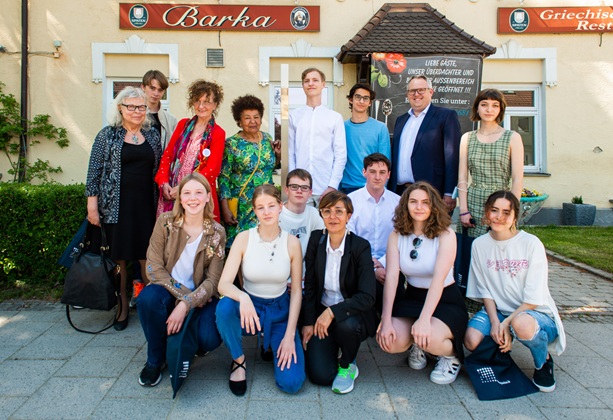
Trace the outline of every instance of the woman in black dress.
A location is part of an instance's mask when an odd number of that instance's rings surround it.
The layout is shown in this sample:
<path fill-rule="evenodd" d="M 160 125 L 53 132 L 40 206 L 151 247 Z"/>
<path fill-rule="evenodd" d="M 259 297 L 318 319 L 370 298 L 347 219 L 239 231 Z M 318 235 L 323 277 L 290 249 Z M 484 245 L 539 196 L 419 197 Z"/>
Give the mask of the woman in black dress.
<path fill-rule="evenodd" d="M 146 96 L 140 88 L 126 87 L 119 93 L 110 109 L 108 117 L 109 126 L 105 127 L 99 132 L 94 141 L 90 158 L 86 187 L 88 219 L 91 225 L 100 227 L 103 222 L 111 256 L 120 266 L 121 281 L 120 286 L 121 310 L 115 323 L 115 330 L 124 330 L 128 323 L 128 303 L 126 291 L 127 277 L 126 260 L 138 260 L 141 266 L 141 273 L 145 273 L 146 252 L 155 221 L 156 201 L 156 189 L 153 179 L 159 164 L 161 153 L 161 147 L 159 135 L 156 130 L 151 130 L 149 121 L 146 117 Z M 91 228 L 92 246 L 97 247 L 100 242 L 100 229 Z"/>

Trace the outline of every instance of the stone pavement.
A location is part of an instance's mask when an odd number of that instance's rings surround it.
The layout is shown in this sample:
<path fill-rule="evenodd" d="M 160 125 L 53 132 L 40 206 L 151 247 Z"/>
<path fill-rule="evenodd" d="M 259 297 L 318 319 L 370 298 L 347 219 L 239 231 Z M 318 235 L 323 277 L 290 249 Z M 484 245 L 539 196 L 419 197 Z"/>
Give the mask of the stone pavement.
<path fill-rule="evenodd" d="M 326 387 L 317 387 L 307 382 L 298 395 L 285 395 L 275 387 L 272 364 L 260 360 L 254 339 L 246 339 L 248 363 L 248 394 L 243 397 L 232 396 L 227 385 L 230 357 L 223 347 L 195 361 L 186 382 L 175 400 L 171 398 L 172 392 L 167 372 L 156 388 L 144 388 L 138 385 L 137 378 L 146 358 L 146 344 L 136 314 L 132 313 L 129 327 L 123 332 L 110 331 L 96 336 L 76 332 L 66 322 L 63 305 L 54 303 L 9 301 L 0 304 L 0 418 L 23 419 L 104 418 L 188 419 L 192 418 L 257 419 L 333 419 L 438 418 L 609 419 L 613 417 L 613 282 L 553 260 L 550 264 L 550 287 L 564 317 L 568 341 L 566 353 L 555 358 L 557 390 L 550 394 L 540 393 L 512 400 L 482 402 L 478 400 L 466 373 L 462 370 L 455 384 L 444 386 L 435 385 L 427 379 L 434 363 L 420 372 L 408 369 L 406 355 L 389 355 L 382 352 L 373 339 L 363 344 L 357 360 L 360 370 L 354 391 L 346 395 L 335 395 Z M 532 374 L 531 355 L 521 344 L 515 343 L 513 358 L 528 374 Z M 102 322 L 109 315 L 84 310 L 74 315 L 77 323 Z"/>

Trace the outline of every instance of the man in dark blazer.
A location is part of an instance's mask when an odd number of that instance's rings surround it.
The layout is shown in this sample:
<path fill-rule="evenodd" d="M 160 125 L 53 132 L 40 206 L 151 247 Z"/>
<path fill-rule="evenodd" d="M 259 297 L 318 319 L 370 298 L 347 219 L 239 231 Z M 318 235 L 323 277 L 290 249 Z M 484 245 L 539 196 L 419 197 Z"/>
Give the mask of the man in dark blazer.
<path fill-rule="evenodd" d="M 397 118 L 393 134 L 392 149 L 392 166 L 388 188 L 400 195 L 409 184 L 419 181 L 426 181 L 433 185 L 438 191 L 451 212 L 456 207 L 456 200 L 451 197 L 454 189 L 457 184 L 459 160 L 459 147 L 461 135 L 460 125 L 456 111 L 439 107 L 431 104 L 433 92 L 431 80 L 422 75 L 411 77 L 408 85 L 407 96 L 412 109 L 407 113 Z"/>

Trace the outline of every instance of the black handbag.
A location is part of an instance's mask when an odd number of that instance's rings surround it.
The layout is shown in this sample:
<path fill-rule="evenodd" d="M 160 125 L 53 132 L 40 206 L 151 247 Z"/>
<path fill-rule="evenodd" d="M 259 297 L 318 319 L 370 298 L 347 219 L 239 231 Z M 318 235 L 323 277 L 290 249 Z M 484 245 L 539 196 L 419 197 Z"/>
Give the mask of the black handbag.
<path fill-rule="evenodd" d="M 88 331 L 77 328 L 73 323 L 70 316 L 70 307 L 91 309 L 108 311 L 118 305 L 118 294 L 117 283 L 118 265 L 109 257 L 104 225 L 101 223 L 101 231 L 102 239 L 100 249 L 96 252 L 88 249 L 87 234 L 79 246 L 78 250 L 73 257 L 73 263 L 65 277 L 63 294 L 61 300 L 66 306 L 66 315 L 71 326 L 77 331 L 94 334 L 103 331 L 111 327 L 113 323 L 98 331 Z"/>
<path fill-rule="evenodd" d="M 475 238 L 469 236 L 466 231 L 466 228 L 462 227 L 462 233 L 456 232 L 457 247 L 456 256 L 454 264 L 454 280 L 465 298 L 467 287 L 469 270 L 470 268 L 472 244 Z"/>
<path fill-rule="evenodd" d="M 510 352 L 502 353 L 491 337 L 486 336 L 473 353 L 466 357 L 464 366 L 480 401 L 487 401 L 514 398 L 538 392 L 538 389 L 516 364 L 511 357 Z"/>

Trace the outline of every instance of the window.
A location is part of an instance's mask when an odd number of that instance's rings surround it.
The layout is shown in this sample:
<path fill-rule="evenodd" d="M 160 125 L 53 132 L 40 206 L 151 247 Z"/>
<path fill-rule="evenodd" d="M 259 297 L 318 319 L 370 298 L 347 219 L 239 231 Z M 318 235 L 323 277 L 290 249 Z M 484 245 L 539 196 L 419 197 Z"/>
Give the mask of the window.
<path fill-rule="evenodd" d="M 271 110 L 269 116 L 269 132 L 274 139 L 280 139 L 281 109 L 281 86 L 277 84 L 271 85 L 270 90 L 269 110 Z M 301 84 L 296 84 L 289 85 L 289 111 L 306 105 L 306 96 Z M 322 92 L 322 105 L 332 109 L 333 107 L 333 89 L 328 86 L 325 86 Z"/>
<path fill-rule="evenodd" d="M 541 86 L 510 86 L 498 87 L 504 94 L 507 101 L 507 106 L 503 123 L 504 128 L 513 130 L 520 134 L 522 138 L 524 146 L 524 172 L 540 173 L 545 171 L 544 152 L 545 143 L 543 129 L 544 126 L 543 121 L 544 116 L 541 98 Z"/>

